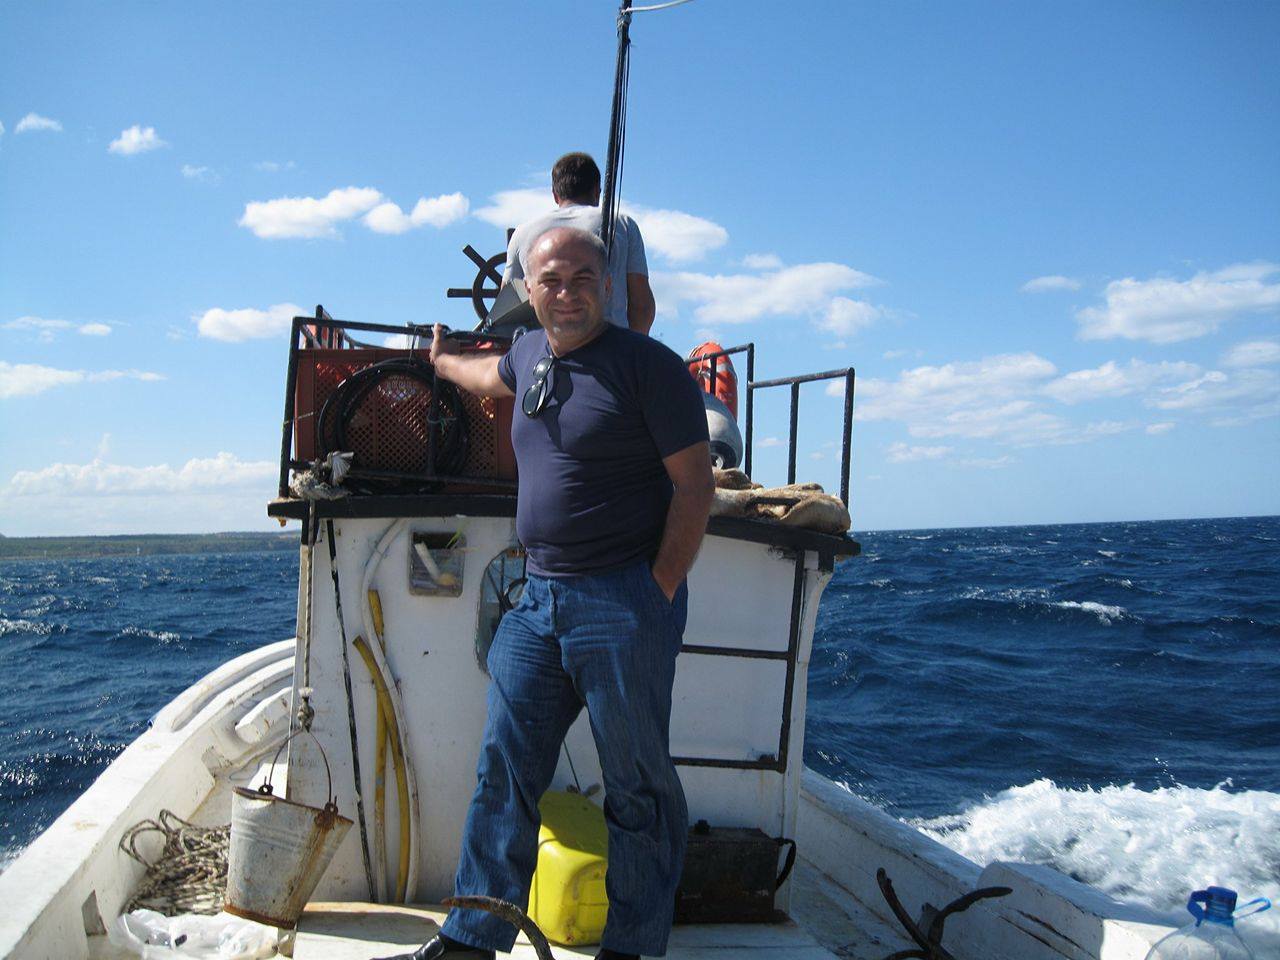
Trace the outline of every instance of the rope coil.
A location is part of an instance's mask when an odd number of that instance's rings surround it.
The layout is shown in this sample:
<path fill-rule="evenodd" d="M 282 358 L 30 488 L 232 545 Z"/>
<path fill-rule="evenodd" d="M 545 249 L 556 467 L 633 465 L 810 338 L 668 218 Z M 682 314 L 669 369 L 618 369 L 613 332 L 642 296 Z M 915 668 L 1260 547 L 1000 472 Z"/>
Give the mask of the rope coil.
<path fill-rule="evenodd" d="M 228 870 L 229 826 L 199 827 L 179 817 L 168 809 L 162 809 L 156 819 L 143 820 L 127 830 L 120 840 L 119 849 L 146 869 L 143 880 L 125 907 L 125 912 L 141 909 L 152 909 L 168 917 L 188 913 L 212 915 L 221 911 L 225 897 Z M 138 840 L 148 833 L 160 833 L 164 838 L 163 848 L 155 861 L 148 861 L 137 849 Z"/>

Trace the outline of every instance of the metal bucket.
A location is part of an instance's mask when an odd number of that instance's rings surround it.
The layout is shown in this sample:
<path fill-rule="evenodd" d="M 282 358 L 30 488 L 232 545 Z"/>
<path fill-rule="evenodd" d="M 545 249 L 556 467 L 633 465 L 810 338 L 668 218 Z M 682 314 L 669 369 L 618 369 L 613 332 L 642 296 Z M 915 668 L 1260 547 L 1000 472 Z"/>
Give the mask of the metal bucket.
<path fill-rule="evenodd" d="M 225 911 L 247 919 L 282 928 L 294 928 L 308 900 L 353 821 L 339 814 L 333 794 L 328 762 L 321 748 L 329 781 L 329 800 L 322 809 L 274 796 L 270 779 L 255 790 L 237 786 L 233 794 Z"/>

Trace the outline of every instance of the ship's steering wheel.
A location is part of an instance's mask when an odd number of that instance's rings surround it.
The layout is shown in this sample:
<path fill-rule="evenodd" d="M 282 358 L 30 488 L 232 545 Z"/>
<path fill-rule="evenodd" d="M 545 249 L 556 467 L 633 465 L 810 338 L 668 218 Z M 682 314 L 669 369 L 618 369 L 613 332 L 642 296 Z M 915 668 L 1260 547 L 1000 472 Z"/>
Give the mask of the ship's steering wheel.
<path fill-rule="evenodd" d="M 505 251 L 486 259 L 468 243 L 463 249 L 464 254 L 477 266 L 477 274 L 469 288 L 449 288 L 446 295 L 450 298 L 469 298 L 476 314 L 482 323 L 488 318 L 490 306 L 497 297 L 500 289 L 502 278 L 501 269 L 507 259 Z M 491 287 L 485 284 L 492 282 Z"/>

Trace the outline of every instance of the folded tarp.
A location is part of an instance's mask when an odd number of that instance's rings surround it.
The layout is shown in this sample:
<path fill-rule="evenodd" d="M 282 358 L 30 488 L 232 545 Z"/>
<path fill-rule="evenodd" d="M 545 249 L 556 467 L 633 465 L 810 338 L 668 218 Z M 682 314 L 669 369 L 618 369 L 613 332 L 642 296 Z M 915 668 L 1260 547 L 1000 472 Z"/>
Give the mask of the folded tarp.
<path fill-rule="evenodd" d="M 715 470 L 716 488 L 710 516 L 723 516 L 772 521 L 787 525 L 838 535 L 845 533 L 851 526 L 850 514 L 840 499 L 824 492 L 822 487 L 817 483 L 794 484 L 769 489 L 753 482 L 741 470 Z"/>

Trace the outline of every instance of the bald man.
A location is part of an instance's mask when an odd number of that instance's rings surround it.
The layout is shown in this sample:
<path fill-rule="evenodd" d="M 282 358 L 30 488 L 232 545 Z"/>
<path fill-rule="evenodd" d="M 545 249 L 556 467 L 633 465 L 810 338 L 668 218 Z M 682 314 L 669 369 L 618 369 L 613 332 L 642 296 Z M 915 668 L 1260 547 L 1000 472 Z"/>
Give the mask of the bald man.
<path fill-rule="evenodd" d="M 438 373 L 476 395 L 519 398 L 511 433 L 519 470 L 516 530 L 527 552 L 527 584 L 520 604 L 502 619 L 488 656 L 488 714 L 455 883 L 457 895 L 489 895 L 524 906 L 537 857 L 538 801 L 552 780 L 564 735 L 585 705 L 604 776 L 609 861 L 606 879 L 609 907 L 599 960 L 620 960 L 665 954 L 687 833 L 687 805 L 669 750 L 671 690 L 687 612 L 686 579 L 705 530 L 714 488 L 703 400 L 682 359 L 660 342 L 604 320 L 610 287 L 604 246 L 597 236 L 581 229 L 555 228 L 535 239 L 528 255 L 528 293 L 542 329 L 520 337 L 502 359 L 477 353 L 462 355 L 437 327 L 430 355 Z M 454 909 L 437 937 L 403 960 L 490 958 L 514 945 L 515 928 L 489 913 Z"/>

